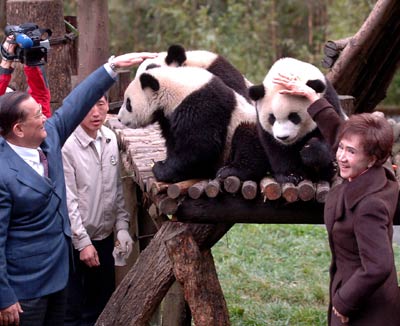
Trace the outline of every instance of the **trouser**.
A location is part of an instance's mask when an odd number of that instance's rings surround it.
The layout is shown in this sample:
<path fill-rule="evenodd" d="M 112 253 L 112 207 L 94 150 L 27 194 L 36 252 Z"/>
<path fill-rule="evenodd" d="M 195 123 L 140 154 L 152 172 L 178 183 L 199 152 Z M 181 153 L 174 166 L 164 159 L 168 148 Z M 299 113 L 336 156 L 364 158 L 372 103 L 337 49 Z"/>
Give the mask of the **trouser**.
<path fill-rule="evenodd" d="M 44 296 L 39 298 L 24 300 L 20 300 L 19 302 L 23 311 L 20 315 L 20 326 L 63 326 L 64 324 L 65 309 L 66 295 L 66 290 L 62 290 L 52 294 Z"/>
<path fill-rule="evenodd" d="M 65 326 L 93 326 L 112 294 L 115 288 L 115 273 L 114 260 L 112 253 L 114 246 L 113 233 L 105 239 L 98 241 L 91 241 L 96 249 L 99 257 L 100 266 L 96 267 L 89 267 L 79 260 L 79 251 L 74 250 L 74 269 L 70 274 L 69 282 L 67 288 L 67 305 L 65 322 Z"/>

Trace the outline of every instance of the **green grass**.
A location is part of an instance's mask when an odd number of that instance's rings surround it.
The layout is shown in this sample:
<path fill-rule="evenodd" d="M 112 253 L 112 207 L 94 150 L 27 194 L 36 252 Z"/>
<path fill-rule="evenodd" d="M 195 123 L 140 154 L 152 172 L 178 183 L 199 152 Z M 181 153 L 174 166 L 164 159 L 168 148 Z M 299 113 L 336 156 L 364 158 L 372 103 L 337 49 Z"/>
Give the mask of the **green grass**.
<path fill-rule="evenodd" d="M 323 326 L 327 325 L 326 312 L 328 304 L 328 292 L 330 256 L 325 226 L 299 225 L 271 225 L 249 224 L 236 224 L 213 248 L 213 254 L 219 278 L 228 307 L 232 326 L 281 326 L 285 325 L 304 326 Z M 395 245 L 396 261 L 400 263 L 400 252 L 399 247 Z M 399 271 L 400 264 L 396 263 Z"/>

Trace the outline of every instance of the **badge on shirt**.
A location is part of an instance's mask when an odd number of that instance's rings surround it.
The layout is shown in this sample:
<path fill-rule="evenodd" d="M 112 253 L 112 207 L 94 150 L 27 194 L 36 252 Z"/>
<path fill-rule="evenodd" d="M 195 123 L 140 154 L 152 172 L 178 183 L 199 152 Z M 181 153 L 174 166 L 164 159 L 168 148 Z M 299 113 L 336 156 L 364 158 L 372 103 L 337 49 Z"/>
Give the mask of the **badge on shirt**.
<path fill-rule="evenodd" d="M 117 160 L 115 156 L 113 155 L 111 155 L 110 162 L 111 164 L 115 166 L 116 164 L 117 166 Z"/>

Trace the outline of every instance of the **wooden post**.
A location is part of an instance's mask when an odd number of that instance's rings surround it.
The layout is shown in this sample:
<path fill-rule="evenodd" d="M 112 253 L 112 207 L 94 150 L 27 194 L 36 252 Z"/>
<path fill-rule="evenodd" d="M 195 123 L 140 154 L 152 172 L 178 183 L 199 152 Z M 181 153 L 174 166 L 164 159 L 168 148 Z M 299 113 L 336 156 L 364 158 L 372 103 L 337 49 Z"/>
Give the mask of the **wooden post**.
<path fill-rule="evenodd" d="M 339 94 L 355 96 L 355 113 L 366 112 L 372 112 L 378 103 L 385 98 L 387 89 L 390 84 L 396 71 L 397 66 L 400 61 L 400 51 L 398 51 L 400 44 L 400 26 L 399 22 L 400 12 L 400 8 L 398 0 L 378 0 L 369 16 L 357 33 L 351 39 L 341 53 L 331 70 L 326 76 L 332 83 Z"/>
<path fill-rule="evenodd" d="M 166 241 L 167 250 L 170 257 L 173 262 L 173 268 L 176 279 L 183 285 L 185 299 L 189 305 L 195 326 L 230 326 L 228 310 L 218 279 L 210 248 L 201 252 L 198 247 L 192 236 L 189 232 L 183 232 Z"/>
<path fill-rule="evenodd" d="M 113 294 L 96 323 L 96 326 L 146 326 L 152 315 L 166 294 L 175 279 L 172 268 L 172 264 L 168 256 L 165 241 L 182 232 L 189 231 L 193 236 L 196 242 L 201 249 L 211 248 L 230 228 L 233 224 L 189 224 L 177 222 L 165 222 L 152 240 L 141 254 L 135 264 L 127 274 Z"/>

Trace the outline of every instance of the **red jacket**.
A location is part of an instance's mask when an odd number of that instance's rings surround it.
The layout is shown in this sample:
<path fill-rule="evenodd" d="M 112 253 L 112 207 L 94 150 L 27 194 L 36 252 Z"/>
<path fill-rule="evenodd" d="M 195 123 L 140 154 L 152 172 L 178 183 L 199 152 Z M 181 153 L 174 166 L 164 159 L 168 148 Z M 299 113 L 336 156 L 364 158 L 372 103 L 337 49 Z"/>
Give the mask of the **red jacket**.
<path fill-rule="evenodd" d="M 47 117 L 51 116 L 50 98 L 51 99 L 50 93 L 45 76 L 42 70 L 39 66 L 24 66 L 24 70 L 29 88 L 28 91 L 31 96 L 40 104 L 42 105 L 43 114 Z M 10 82 L 11 78 L 11 73 L 6 73 L 2 70 L 0 70 L 3 73 L 0 73 L 0 95 L 3 95 L 6 91 L 6 89 Z"/>

